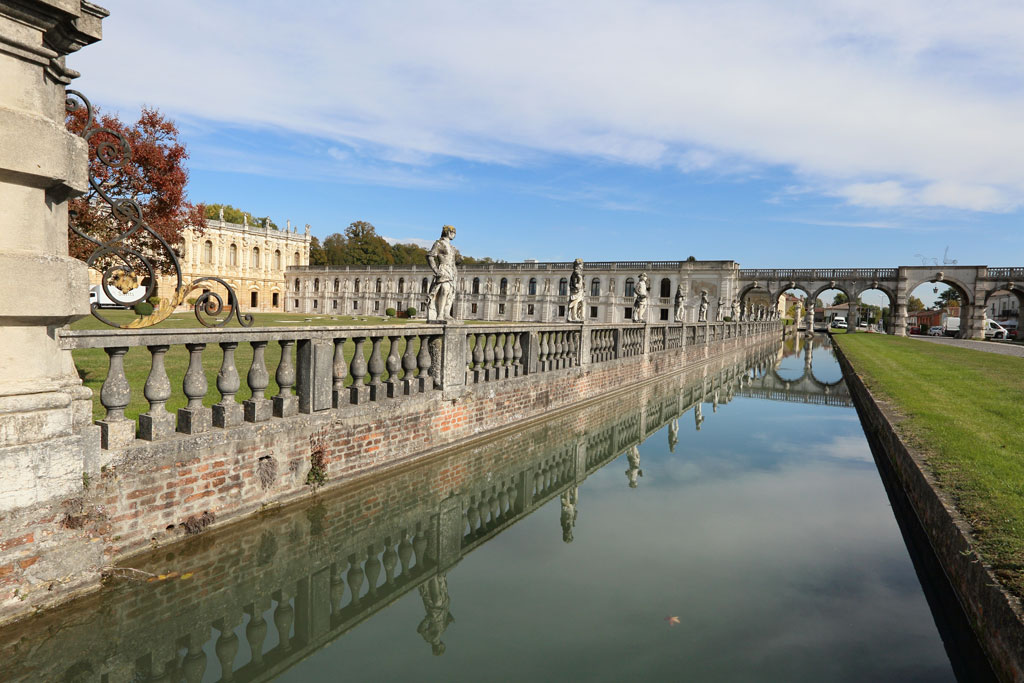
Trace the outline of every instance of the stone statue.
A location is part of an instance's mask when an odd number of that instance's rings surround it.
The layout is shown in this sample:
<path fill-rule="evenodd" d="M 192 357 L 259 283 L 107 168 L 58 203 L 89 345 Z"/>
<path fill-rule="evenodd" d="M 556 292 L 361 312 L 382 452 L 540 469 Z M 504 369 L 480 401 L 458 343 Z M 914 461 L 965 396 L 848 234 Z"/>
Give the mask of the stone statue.
<path fill-rule="evenodd" d="M 702 407 L 701 403 L 697 403 L 694 409 L 695 423 L 696 431 L 700 431 L 702 423 L 704 420 L 702 413 Z"/>
<path fill-rule="evenodd" d="M 678 419 L 676 418 L 669 421 L 668 432 L 668 443 L 671 454 L 675 452 L 676 445 L 678 444 L 678 434 L 679 426 Z"/>
<path fill-rule="evenodd" d="M 677 287 L 674 302 L 675 306 L 674 317 L 675 322 L 681 323 L 685 323 L 685 298 L 684 287 L 681 282 Z"/>
<path fill-rule="evenodd" d="M 642 272 L 635 287 L 635 294 L 633 312 L 633 323 L 647 323 L 647 311 L 649 288 L 649 280 L 646 273 Z"/>
<path fill-rule="evenodd" d="M 551 282 L 550 278 L 545 278 L 544 284 L 544 288 L 543 292 L 545 295 L 549 295 L 551 291 Z"/>
<path fill-rule="evenodd" d="M 438 574 L 419 586 L 419 591 L 426 614 L 416 630 L 431 646 L 433 654 L 437 657 L 445 652 L 445 645 L 440 639 L 448 626 L 455 621 L 449 610 L 450 606 L 450 600 L 445 574 Z"/>
<path fill-rule="evenodd" d="M 571 543 L 573 540 L 573 530 L 578 514 L 578 487 L 571 487 L 561 494 L 560 500 L 561 504 L 561 510 L 560 519 L 562 530 L 562 538 L 565 543 Z"/>
<path fill-rule="evenodd" d="M 581 323 L 584 321 L 585 289 L 584 291 L 583 260 L 578 258 L 574 260 L 573 271 L 569 279 L 567 318 L 568 322 Z"/>
<path fill-rule="evenodd" d="M 716 322 L 723 322 L 724 313 L 725 307 L 725 301 L 723 297 L 719 297 L 717 304 L 716 311 Z"/>
<path fill-rule="evenodd" d="M 223 207 L 219 207 L 219 219 L 222 223 L 224 220 L 224 211 Z"/>
<path fill-rule="evenodd" d="M 514 283 L 514 292 L 517 296 L 521 292 L 522 280 L 517 278 Z"/>
<path fill-rule="evenodd" d="M 629 469 L 625 472 L 628 482 L 630 488 L 637 488 L 638 482 L 637 478 L 643 475 L 643 471 L 639 468 L 640 458 L 638 447 L 634 445 L 630 450 L 627 457 L 628 459 Z"/>
<path fill-rule="evenodd" d="M 485 285 L 485 293 L 489 294 L 493 293 L 493 278 L 487 278 Z"/>
<path fill-rule="evenodd" d="M 737 298 L 733 298 L 731 305 L 731 318 L 734 322 L 740 320 L 740 304 Z"/>
<path fill-rule="evenodd" d="M 701 290 L 701 300 L 699 305 L 698 318 L 698 322 L 707 322 L 707 317 L 709 302 L 707 290 Z"/>
<path fill-rule="evenodd" d="M 425 304 L 428 322 L 448 321 L 453 320 L 451 311 L 455 296 L 455 282 L 457 275 L 456 260 L 459 253 L 451 243 L 457 233 L 453 226 L 445 225 L 442 229 L 440 238 L 435 241 L 427 255 L 427 261 L 434 275 Z"/>

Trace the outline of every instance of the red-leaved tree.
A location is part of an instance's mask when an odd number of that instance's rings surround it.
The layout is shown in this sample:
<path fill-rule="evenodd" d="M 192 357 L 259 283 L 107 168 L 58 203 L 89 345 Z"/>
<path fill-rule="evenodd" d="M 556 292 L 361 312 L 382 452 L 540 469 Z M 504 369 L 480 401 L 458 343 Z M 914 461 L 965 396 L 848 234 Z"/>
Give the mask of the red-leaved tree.
<path fill-rule="evenodd" d="M 131 198 L 140 204 L 145 222 L 177 252 L 182 241 L 181 231 L 189 227 L 201 232 L 204 224 L 204 208 L 202 204 L 192 204 L 187 197 L 188 172 L 184 165 L 189 156 L 186 147 L 179 139 L 176 125 L 157 110 L 143 106 L 139 120 L 129 127 L 116 116 L 94 111 L 96 125 L 121 133 L 132 149 L 130 159 L 118 167 L 111 167 L 100 160 L 96 150 L 105 143 L 119 144 L 115 137 L 102 131 L 92 135 L 90 141 L 90 174 L 100 182 L 104 192 L 114 199 Z M 71 224 L 94 239 L 106 242 L 125 232 L 130 223 L 112 216 L 111 208 L 91 186 L 88 194 L 70 201 Z M 155 239 L 141 232 L 124 241 L 124 245 L 142 253 L 160 273 L 172 271 L 172 260 Z M 85 260 L 98 248 L 69 229 L 69 249 L 72 256 Z M 80 135 L 88 119 L 85 108 L 68 113 L 67 128 Z M 107 257 L 94 264 L 101 269 L 117 262 L 117 258 Z"/>

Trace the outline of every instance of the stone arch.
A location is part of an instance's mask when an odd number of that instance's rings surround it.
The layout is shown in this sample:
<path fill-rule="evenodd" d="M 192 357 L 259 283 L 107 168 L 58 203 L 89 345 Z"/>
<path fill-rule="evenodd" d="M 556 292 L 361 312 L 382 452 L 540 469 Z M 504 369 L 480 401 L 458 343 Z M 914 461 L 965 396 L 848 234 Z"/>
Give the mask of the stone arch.
<path fill-rule="evenodd" d="M 895 326 L 897 299 L 895 292 L 889 285 L 876 281 L 865 285 L 856 287 L 857 295 L 857 301 L 860 301 L 863 294 L 868 291 L 877 290 L 882 292 L 888 297 L 889 303 L 889 324 L 886 329 L 889 334 L 893 334 L 895 330 Z"/>
<path fill-rule="evenodd" d="M 916 281 L 908 280 L 907 285 L 907 290 L 908 296 L 921 285 L 935 283 L 942 283 L 957 290 L 961 296 L 961 300 L 964 305 L 962 309 L 975 304 L 975 299 L 972 293 L 972 289 L 956 278 L 948 278 L 944 277 L 940 279 L 924 277 Z"/>

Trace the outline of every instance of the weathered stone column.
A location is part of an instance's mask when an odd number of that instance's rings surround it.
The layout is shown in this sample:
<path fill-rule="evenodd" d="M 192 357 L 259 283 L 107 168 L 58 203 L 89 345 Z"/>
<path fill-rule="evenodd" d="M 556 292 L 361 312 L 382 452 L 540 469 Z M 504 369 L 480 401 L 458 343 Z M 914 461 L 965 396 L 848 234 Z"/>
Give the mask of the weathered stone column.
<path fill-rule="evenodd" d="M 66 55 L 100 39 L 104 9 L 80 0 L 0 0 L 0 177 L 0 350 L 0 512 L 57 496 L 81 486 L 83 472 L 98 470 L 99 438 L 92 424 L 91 393 L 81 385 L 69 352 L 60 350 L 57 332 L 61 326 L 89 314 L 88 296 L 89 280 L 85 264 L 68 256 L 67 199 L 86 192 L 88 155 L 86 142 L 65 130 L 65 88 L 78 74 L 65 66 Z"/>
<path fill-rule="evenodd" d="M 910 293 L 908 289 L 908 278 L 906 267 L 900 267 L 898 270 L 898 276 L 895 294 L 895 301 L 892 302 L 896 309 L 891 311 L 892 323 L 892 329 L 890 333 L 896 336 L 907 336 L 907 304 L 909 299 Z"/>

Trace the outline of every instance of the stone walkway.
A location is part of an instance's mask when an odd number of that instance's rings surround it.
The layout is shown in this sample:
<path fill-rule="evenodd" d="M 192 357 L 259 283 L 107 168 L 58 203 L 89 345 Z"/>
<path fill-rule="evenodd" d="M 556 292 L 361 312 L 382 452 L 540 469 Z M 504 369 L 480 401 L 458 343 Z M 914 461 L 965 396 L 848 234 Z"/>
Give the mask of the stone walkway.
<path fill-rule="evenodd" d="M 930 342 L 944 344 L 1005 355 L 1024 357 L 1024 345 L 1020 345 L 1003 342 L 982 341 L 957 339 L 947 337 L 925 336 L 914 335 L 913 338 Z"/>

